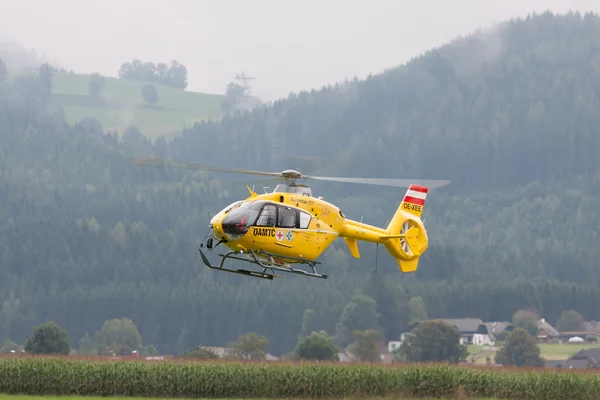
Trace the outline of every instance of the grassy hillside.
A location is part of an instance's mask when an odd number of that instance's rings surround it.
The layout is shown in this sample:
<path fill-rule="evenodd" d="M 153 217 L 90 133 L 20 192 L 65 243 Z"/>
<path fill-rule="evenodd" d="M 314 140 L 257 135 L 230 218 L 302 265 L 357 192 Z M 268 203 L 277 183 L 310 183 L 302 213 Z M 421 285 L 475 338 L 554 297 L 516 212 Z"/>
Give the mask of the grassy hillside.
<path fill-rule="evenodd" d="M 220 104 L 225 96 L 187 91 L 162 85 L 154 84 L 160 101 L 153 105 L 145 103 L 141 95 L 141 90 L 144 82 L 105 77 L 106 83 L 100 98 L 94 98 L 90 96 L 88 91 L 89 75 L 60 72 L 54 72 L 53 77 L 53 88 L 52 103 L 63 107 L 69 124 L 87 117 L 93 117 L 99 120 L 105 130 L 116 130 L 120 133 L 126 128 L 131 125 L 137 126 L 142 132 L 152 138 L 160 136 L 171 136 L 186 126 L 191 126 L 194 122 L 209 118 L 220 118 Z M 37 72 L 13 71 L 10 78 L 37 74 Z"/>

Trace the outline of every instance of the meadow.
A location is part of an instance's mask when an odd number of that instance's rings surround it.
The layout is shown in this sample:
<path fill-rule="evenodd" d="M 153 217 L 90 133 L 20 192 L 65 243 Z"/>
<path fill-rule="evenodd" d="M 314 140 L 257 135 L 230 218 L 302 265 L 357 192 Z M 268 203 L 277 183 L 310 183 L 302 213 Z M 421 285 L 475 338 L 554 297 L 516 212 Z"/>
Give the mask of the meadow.
<path fill-rule="evenodd" d="M 154 104 L 146 104 L 140 93 L 145 82 L 105 77 L 105 86 L 99 98 L 90 97 L 88 90 L 90 75 L 55 72 L 53 76 L 53 92 L 50 104 L 61 106 L 69 123 L 74 123 L 88 117 L 94 117 L 100 122 L 105 130 L 117 131 L 120 135 L 130 124 L 136 126 L 152 140 L 160 136 L 168 139 L 174 137 L 182 128 L 191 126 L 196 122 L 208 119 L 219 119 L 221 115 L 220 105 L 225 95 L 209 94 L 183 90 L 163 85 L 153 84 L 156 89 L 159 100 Z M 20 76 L 28 76 L 37 74 L 37 72 L 23 71 L 10 71 L 10 79 Z"/>
<path fill-rule="evenodd" d="M 585 371 L 564 371 L 522 368 L 453 366 L 440 364 L 398 364 L 394 365 L 299 362 L 180 361 L 118 361 L 86 359 L 82 357 L 46 357 L 25 356 L 17 358 L 7 357 L 0 359 L 0 393 L 7 395 L 44 396 L 124 396 L 163 398 L 320 398 L 324 399 L 343 398 L 372 398 L 385 397 L 400 398 L 455 397 L 508 399 L 587 399 L 596 398 L 600 390 L 600 380 L 596 374 Z"/>

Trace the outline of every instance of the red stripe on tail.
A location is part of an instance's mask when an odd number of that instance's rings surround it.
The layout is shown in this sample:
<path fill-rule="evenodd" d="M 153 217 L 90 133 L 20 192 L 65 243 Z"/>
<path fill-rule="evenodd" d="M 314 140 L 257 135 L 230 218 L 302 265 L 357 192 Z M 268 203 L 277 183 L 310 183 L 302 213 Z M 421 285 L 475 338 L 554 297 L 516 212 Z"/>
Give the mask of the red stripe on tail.
<path fill-rule="evenodd" d="M 407 202 L 419 205 L 424 205 L 425 201 L 425 199 L 421 199 L 409 196 L 405 196 L 403 200 L 405 202 Z"/>
<path fill-rule="evenodd" d="M 428 187 L 418 185 L 414 184 L 411 184 L 409 188 L 409 190 L 412 190 L 424 193 L 428 193 Z"/>

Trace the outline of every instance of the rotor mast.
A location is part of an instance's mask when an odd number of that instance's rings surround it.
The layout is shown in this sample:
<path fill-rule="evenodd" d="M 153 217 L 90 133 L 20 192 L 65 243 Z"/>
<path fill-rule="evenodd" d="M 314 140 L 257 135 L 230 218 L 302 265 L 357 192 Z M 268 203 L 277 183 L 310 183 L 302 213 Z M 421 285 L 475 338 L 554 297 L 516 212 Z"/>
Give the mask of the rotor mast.
<path fill-rule="evenodd" d="M 285 184 L 281 184 L 277 185 L 273 191 L 273 193 L 293 193 L 305 196 L 313 197 L 312 194 L 312 190 L 304 184 L 296 184 L 296 180 L 303 178 L 302 174 L 298 171 L 293 169 L 289 169 L 281 172 L 281 177 L 285 179 Z"/>

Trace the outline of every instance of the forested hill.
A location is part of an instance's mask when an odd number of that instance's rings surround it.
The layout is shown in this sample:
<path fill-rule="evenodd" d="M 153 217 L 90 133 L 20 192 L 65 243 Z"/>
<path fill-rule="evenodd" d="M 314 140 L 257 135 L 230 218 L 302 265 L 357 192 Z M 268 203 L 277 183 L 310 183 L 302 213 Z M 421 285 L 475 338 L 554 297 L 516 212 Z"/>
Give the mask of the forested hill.
<path fill-rule="evenodd" d="M 195 126 L 173 141 L 148 142 L 138 130 L 130 129 L 120 141 L 92 120 L 69 127 L 60 113 L 48 113 L 47 106 L 53 80 L 42 70 L 38 79 L 20 79 L 0 85 L 0 297 L 4 302 L 0 314 L 0 341 L 10 338 L 21 344 L 34 325 L 51 319 L 67 329 L 75 348 L 86 331 L 91 335 L 109 318 L 131 317 L 145 340 L 165 353 L 181 352 L 195 345 L 224 345 L 250 330 L 268 336 L 273 354 L 291 351 L 301 330 L 325 329 L 343 347 L 352 329 L 373 327 L 373 305 L 380 316 L 376 325 L 387 339 L 398 337 L 410 320 L 409 298 L 422 295 L 430 317 L 478 317 L 487 320 L 507 320 L 521 307 L 535 307 L 552 324 L 564 309 L 575 308 L 587 319 L 599 318 L 600 296 L 596 289 L 600 279 L 598 236 L 600 196 L 599 166 L 600 20 L 597 15 L 543 15 L 516 20 L 429 51 L 405 65 L 368 78 L 293 96 L 249 113 Z M 416 274 L 406 277 L 380 247 L 376 274 L 374 246 L 359 244 L 362 259 L 354 261 L 341 240 L 324 257 L 322 270 L 331 276 L 326 282 L 295 276 L 269 283 L 215 273 L 202 266 L 196 249 L 212 214 L 247 194 L 244 178 L 179 171 L 163 171 L 132 167 L 131 157 L 153 154 L 209 164 L 268 170 L 296 167 L 309 174 L 450 179 L 450 186 L 429 192 L 424 214 L 431 245 Z M 405 190 L 319 183 L 311 184 L 315 194 L 341 206 L 347 216 L 384 226 L 395 210 Z M 354 298 L 358 306 L 347 310 L 361 315 L 340 317 L 354 294 L 361 291 L 375 299 Z M 321 156 L 312 161 L 292 159 L 290 155 Z M 313 315 L 302 323 L 305 309 L 314 309 Z"/>
<path fill-rule="evenodd" d="M 547 275 L 582 282 L 594 281 L 597 277 L 591 246 L 596 243 L 598 180 L 600 170 L 599 109 L 600 77 L 600 24 L 597 14 L 555 16 L 549 13 L 521 20 L 513 20 L 430 51 L 405 65 L 361 81 L 349 82 L 315 92 L 293 95 L 269 108 L 216 123 L 198 125 L 172 144 L 172 154 L 186 159 L 254 168 L 279 170 L 291 165 L 313 174 L 451 179 L 451 185 L 428 196 L 425 216 L 433 247 L 448 246 L 455 254 L 460 269 L 471 268 L 463 279 L 494 279 L 510 273 L 530 277 Z M 386 223 L 401 194 L 392 190 L 346 185 L 314 184 L 315 189 L 341 204 L 347 215 L 380 224 Z M 317 155 L 330 158 L 314 168 L 309 163 L 297 164 L 281 159 L 284 153 Z M 424 264 L 420 275 L 454 277 L 453 267 Z"/>
<path fill-rule="evenodd" d="M 434 49 L 404 65 L 365 80 L 336 85 L 318 92 L 295 94 L 269 108 L 221 123 L 200 124 L 174 145 L 174 151 L 189 158 L 262 167 L 282 151 L 332 157 L 324 170 L 348 174 L 403 176 L 452 179 L 452 192 L 510 190 L 537 180 L 547 183 L 568 178 L 569 174 L 588 176 L 598 172 L 596 129 L 600 117 L 597 112 L 600 83 L 599 25 L 597 15 L 579 15 L 557 16 L 547 13 L 532 19 L 511 21 Z M 227 154 L 212 151 L 216 145 L 227 146 Z"/>

